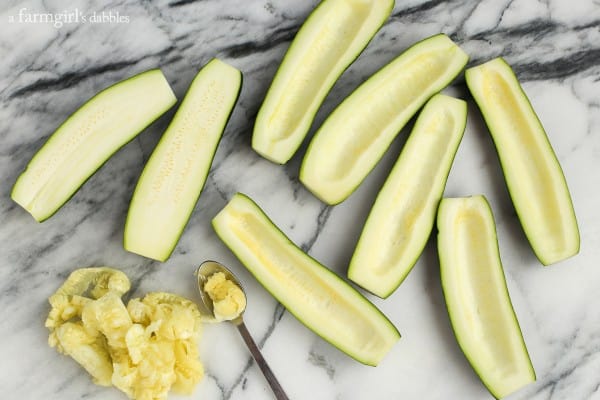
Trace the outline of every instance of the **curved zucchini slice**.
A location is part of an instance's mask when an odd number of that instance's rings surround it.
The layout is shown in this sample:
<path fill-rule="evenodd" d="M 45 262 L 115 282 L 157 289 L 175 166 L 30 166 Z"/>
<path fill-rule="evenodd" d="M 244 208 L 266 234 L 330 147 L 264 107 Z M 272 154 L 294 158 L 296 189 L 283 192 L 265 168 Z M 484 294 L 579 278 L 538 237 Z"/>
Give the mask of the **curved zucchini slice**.
<path fill-rule="evenodd" d="M 202 68 L 194 79 L 181 105 L 148 161 L 140 177 L 133 196 L 126 221 L 124 237 L 124 246 L 126 250 L 155 260 L 164 261 L 169 257 L 177 243 L 188 221 L 202 190 L 223 131 L 239 95 L 242 81 L 242 76 L 239 70 L 217 59 L 213 59 Z"/>
<path fill-rule="evenodd" d="M 67 202 L 84 182 L 108 160 L 114 153 L 175 104 L 176 98 L 160 69 L 147 71 L 115 84 L 95 95 L 69 117 L 53 134 L 34 156 L 16 182 L 11 193 L 11 198 L 29 212 L 39 223 L 52 216 L 63 204 Z"/>
<path fill-rule="evenodd" d="M 414 45 L 362 84 L 334 110 L 317 132 L 311 142 L 303 161 L 300 172 L 300 179 L 306 187 L 327 204 L 337 204 L 347 198 L 360 184 L 381 158 L 394 138 L 409 120 L 428 99 L 450 83 L 461 71 L 469 59 L 467 54 L 463 51 L 445 35 L 441 34 L 424 40 Z"/>
<path fill-rule="evenodd" d="M 579 253 L 580 241 L 579 231 L 571 198 L 560 164 L 552 148 L 545 131 L 510 66 L 502 58 L 497 58 L 484 64 L 466 70 L 466 82 L 483 115 L 496 147 L 510 194 L 517 213 L 527 237 L 538 259 L 545 265 L 553 264 Z"/>
<path fill-rule="evenodd" d="M 301 27 L 284 58 L 256 118 L 253 135 L 252 146 L 260 155 L 276 163 L 284 164 L 293 156 L 309 130 L 318 108 L 337 79 L 343 72 L 363 50 L 390 14 L 394 4 L 394 0 L 324 0 L 312 13 Z"/>
<path fill-rule="evenodd" d="M 397 288 L 413 267 L 424 248 L 432 230 L 438 205 L 442 197 L 452 163 L 465 129 L 467 112 L 466 101 L 439 94 L 430 99 L 420 114 L 398 160 L 377 197 L 366 223 L 351 261 L 348 273 L 350 279 L 380 297 L 387 297 Z"/>
<path fill-rule="evenodd" d="M 496 398 L 502 398 L 536 379 L 535 375 L 509 295 L 500 258 L 493 215 L 486 198 L 481 195 L 467 198 L 443 199 L 440 204 L 437 220 L 438 232 L 438 248 L 440 261 L 442 286 L 451 323 L 461 349 L 484 384 Z"/>
<path fill-rule="evenodd" d="M 360 362 L 370 365 L 377 365 L 400 337 L 399 333 L 389 320 L 370 302 L 359 292 L 321 264 L 306 254 L 286 237 L 250 198 L 238 193 L 213 220 L 213 227 L 221 239 L 263 286 L 297 318 L 313 331 L 339 349 Z"/>

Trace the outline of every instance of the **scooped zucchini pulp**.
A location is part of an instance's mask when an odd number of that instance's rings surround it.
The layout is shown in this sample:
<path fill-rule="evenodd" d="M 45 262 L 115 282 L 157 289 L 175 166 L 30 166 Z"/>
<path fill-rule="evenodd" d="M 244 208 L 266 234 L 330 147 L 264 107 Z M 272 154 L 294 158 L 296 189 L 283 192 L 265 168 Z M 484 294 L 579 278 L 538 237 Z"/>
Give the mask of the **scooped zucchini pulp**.
<path fill-rule="evenodd" d="M 323 0 L 311 14 L 299 30 L 280 66 L 256 118 L 251 146 L 262 156 L 276 163 L 284 164 L 291 158 L 301 144 L 309 129 L 319 107 L 335 82 L 342 73 L 363 50 L 390 14 L 394 4 L 394 0 Z"/>
<path fill-rule="evenodd" d="M 213 59 L 202 68 L 193 81 L 181 105 L 147 163 L 140 177 L 133 196 L 125 225 L 124 246 L 126 250 L 164 262 L 173 251 L 200 195 L 210 168 L 216 149 L 239 94 L 243 77 L 239 70 L 217 59 Z"/>
<path fill-rule="evenodd" d="M 440 261 L 442 286 L 451 323 L 461 349 L 484 384 L 496 398 L 503 398 L 536 379 L 535 374 L 509 295 L 500 258 L 493 215 L 485 196 L 472 196 L 474 197 L 443 199 L 440 204 L 437 220 L 438 232 L 438 249 Z"/>
<path fill-rule="evenodd" d="M 466 103 L 462 100 L 439 94 L 431 98 L 422 110 L 398 160 L 377 197 L 366 223 L 351 261 L 348 273 L 350 279 L 371 292 L 381 297 L 388 297 L 411 270 L 423 250 L 432 230 L 439 202 L 442 197 L 452 163 L 465 129 L 467 113 Z"/>
<path fill-rule="evenodd" d="M 109 157 L 175 104 L 176 98 L 160 69 L 155 69 L 144 72 L 115 84 L 98 93 L 65 120 L 33 157 L 15 183 L 11 195 L 12 199 L 30 213 L 39 222 L 48 218 L 70 199 L 82 184 L 110 158 Z"/>
<path fill-rule="evenodd" d="M 362 363 L 376 366 L 400 337 L 396 328 L 377 308 L 355 289 L 292 243 L 250 198 L 238 193 L 212 221 L 215 230 L 221 239 L 264 287 L 295 316 L 309 328 L 336 347 Z"/>
<path fill-rule="evenodd" d="M 468 55 L 446 36 L 440 33 L 414 45 L 363 83 L 334 110 L 319 129 L 310 143 L 300 170 L 300 181 L 319 198 L 329 204 L 336 204 L 346 199 L 360 184 L 381 158 L 395 137 L 409 120 L 430 97 L 449 84 L 462 70 L 468 60 Z"/>
<path fill-rule="evenodd" d="M 527 237 L 536 255 L 544 265 L 553 264 L 579 253 L 580 240 L 579 231 L 570 194 L 559 162 L 552 148 L 545 131 L 510 66 L 501 58 L 497 58 L 484 64 L 466 70 L 466 82 L 483 115 L 496 147 L 510 194 L 517 213 Z"/>

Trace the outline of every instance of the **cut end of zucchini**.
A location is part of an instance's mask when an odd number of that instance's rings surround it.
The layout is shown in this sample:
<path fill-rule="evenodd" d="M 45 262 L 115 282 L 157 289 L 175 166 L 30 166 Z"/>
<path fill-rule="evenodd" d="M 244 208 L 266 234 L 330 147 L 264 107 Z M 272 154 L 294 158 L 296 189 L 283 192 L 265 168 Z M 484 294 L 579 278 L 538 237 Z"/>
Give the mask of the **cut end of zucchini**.
<path fill-rule="evenodd" d="M 241 72 L 235 68 L 217 59 L 213 59 L 203 67 L 194 79 L 182 103 L 173 119 L 147 163 L 137 184 L 130 206 L 125 227 L 124 242 L 125 250 L 160 261 L 165 261 L 173 251 L 188 221 L 202 190 L 219 142 L 240 91 L 242 79 Z"/>
<path fill-rule="evenodd" d="M 356 290 L 335 274 L 307 255 L 284 235 L 252 200 L 246 196 L 238 193 L 213 220 L 213 227 L 221 239 L 264 287 L 295 316 L 309 328 L 339 349 L 361 362 L 370 365 L 377 365 L 401 336 L 389 320 L 371 303 Z"/>
<path fill-rule="evenodd" d="M 560 164 L 551 146 L 545 131 L 510 66 L 500 57 L 484 64 L 468 69 L 466 73 L 467 84 L 481 111 L 492 136 L 500 159 L 507 184 L 513 203 L 527 237 L 536 255 L 543 264 L 549 265 L 573 256 L 579 252 L 580 236 L 571 198 Z"/>
<path fill-rule="evenodd" d="M 29 212 L 39 223 L 53 215 L 106 160 L 147 126 L 175 104 L 176 98 L 161 71 L 157 69 L 145 72 L 120 82 L 98 93 L 75 112 L 57 129 L 32 159 L 14 185 L 11 195 L 12 199 Z"/>
<path fill-rule="evenodd" d="M 360 86 L 333 111 L 312 139 L 302 164 L 300 172 L 300 179 L 305 186 L 320 199 L 329 204 L 336 204 L 346 199 L 360 184 L 381 158 L 395 137 L 409 120 L 428 99 L 450 83 L 462 70 L 468 60 L 468 55 L 446 36 L 441 33 L 417 43 L 375 74 Z"/>
<path fill-rule="evenodd" d="M 255 122 L 252 144 L 253 149 L 264 157 L 276 163 L 284 164 L 293 156 L 309 130 L 318 108 L 337 79 L 342 73 L 362 51 L 390 14 L 394 4 L 394 0 L 324 0 L 311 14 L 298 32 L 278 70 Z"/>
<path fill-rule="evenodd" d="M 502 398 L 535 380 L 536 378 L 508 292 L 499 253 L 494 219 L 487 200 L 482 195 L 466 198 L 443 199 L 440 204 L 437 221 L 438 229 L 438 248 L 440 260 L 442 285 L 449 315 L 457 340 L 463 352 L 484 384 L 496 398 Z"/>
<path fill-rule="evenodd" d="M 368 218 L 351 261 L 348 273 L 350 279 L 376 295 L 384 298 L 388 296 L 401 284 L 416 262 L 427 242 L 433 226 L 438 205 L 443 193 L 450 169 L 465 128 L 467 111 L 466 102 L 452 97 L 438 94 L 430 99 L 419 116 L 402 152 L 380 192 Z"/>

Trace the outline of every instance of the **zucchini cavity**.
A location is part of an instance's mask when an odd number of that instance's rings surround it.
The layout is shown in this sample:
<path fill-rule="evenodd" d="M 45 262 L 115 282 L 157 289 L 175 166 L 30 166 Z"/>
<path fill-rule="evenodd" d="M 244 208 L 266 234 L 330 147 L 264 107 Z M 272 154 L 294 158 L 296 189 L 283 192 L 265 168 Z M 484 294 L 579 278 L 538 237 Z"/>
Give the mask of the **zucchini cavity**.
<path fill-rule="evenodd" d="M 351 261 L 348 273 L 350 279 L 376 295 L 383 297 L 389 296 L 411 270 L 424 248 L 432 230 L 438 205 L 443 193 L 452 163 L 465 129 L 467 110 L 465 101 L 442 95 L 435 95 L 424 107 L 397 161 L 379 194 L 368 218 Z"/>
<path fill-rule="evenodd" d="M 414 45 L 362 84 L 331 113 L 312 139 L 300 169 L 300 181 L 315 195 L 328 204 L 336 204 L 346 199 L 360 184 L 381 158 L 395 137 L 409 120 L 428 99 L 450 83 L 462 70 L 468 60 L 467 54 L 463 51 L 445 35 L 440 34 L 424 40 Z"/>
<path fill-rule="evenodd" d="M 438 248 L 441 271 L 441 282 L 451 323 L 459 345 L 475 371 L 495 398 L 503 398 L 536 379 L 535 375 L 509 295 L 499 254 L 494 218 L 487 200 L 482 195 L 466 198 L 443 199 L 440 204 L 437 220 L 438 232 Z"/>
<path fill-rule="evenodd" d="M 257 116 L 253 132 L 252 147 L 262 156 L 276 163 L 284 164 L 291 158 L 301 144 L 309 129 L 320 105 L 338 78 L 366 46 L 390 14 L 394 4 L 394 0 L 325 0 L 314 10 L 302 26 L 289 48 L 278 70 Z"/>
<path fill-rule="evenodd" d="M 360 362 L 373 366 L 378 364 L 400 337 L 399 333 L 389 320 L 370 302 L 355 289 L 292 243 L 250 198 L 238 193 L 213 220 L 213 227 L 220 238 L 264 287 L 295 316 L 309 328 L 339 349 Z"/>
<path fill-rule="evenodd" d="M 579 253 L 580 236 L 572 201 L 560 164 L 552 148 L 545 131 L 510 66 L 502 58 L 497 58 L 484 64 L 466 70 L 466 82 L 483 115 L 496 147 L 510 194 L 516 211 L 526 235 L 538 259 L 545 265 L 553 264 Z"/>

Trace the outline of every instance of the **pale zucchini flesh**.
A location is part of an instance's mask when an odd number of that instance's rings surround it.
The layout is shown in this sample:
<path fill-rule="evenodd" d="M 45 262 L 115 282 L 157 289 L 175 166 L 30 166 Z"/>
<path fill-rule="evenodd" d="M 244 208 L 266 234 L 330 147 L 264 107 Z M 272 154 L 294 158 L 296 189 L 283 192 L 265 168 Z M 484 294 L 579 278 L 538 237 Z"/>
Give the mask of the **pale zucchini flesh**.
<path fill-rule="evenodd" d="M 362 51 L 390 14 L 394 4 L 394 0 L 324 0 L 311 14 L 302 26 L 289 48 L 278 70 L 256 118 L 251 146 L 262 156 L 276 163 L 284 164 L 293 156 L 309 130 L 318 108 L 335 82 L 342 73 Z"/>
<path fill-rule="evenodd" d="M 194 79 L 181 105 L 148 161 L 140 177 L 133 195 L 127 217 L 124 236 L 124 246 L 126 250 L 155 260 L 164 261 L 169 257 L 176 245 L 189 219 L 202 190 L 219 142 L 240 91 L 242 79 L 240 71 L 217 59 L 213 59 L 202 68 Z"/>
<path fill-rule="evenodd" d="M 339 349 L 360 362 L 370 365 L 377 365 L 400 337 L 395 327 L 378 309 L 353 287 L 305 253 L 288 239 L 250 198 L 238 193 L 213 220 L 213 227 L 221 239 L 264 287 L 295 316 L 309 328 Z"/>
<path fill-rule="evenodd" d="M 319 129 L 310 143 L 300 170 L 300 180 L 315 195 L 328 204 L 336 204 L 346 199 L 360 184 L 381 158 L 395 137 L 409 120 L 428 99 L 450 83 L 462 70 L 468 60 L 467 54 L 463 51 L 444 34 L 433 36 L 414 45 L 362 84 L 334 110 Z"/>
<path fill-rule="evenodd" d="M 553 264 L 577 254 L 580 246 L 580 235 L 572 202 L 564 175 L 544 129 L 510 66 L 501 57 L 465 71 L 467 84 L 484 117 L 495 144 L 512 201 L 526 235 L 538 259 L 545 265 Z"/>
<path fill-rule="evenodd" d="M 422 110 L 408 139 L 398 159 L 378 196 L 366 222 L 349 267 L 348 278 L 379 297 L 387 297 L 398 287 L 413 267 L 426 244 L 434 224 L 438 205 L 442 197 L 452 163 L 465 129 L 467 112 L 466 101 L 439 94 L 431 98 Z"/>
<path fill-rule="evenodd" d="M 65 203 L 69 200 L 83 183 L 109 159 L 111 155 L 131 140 L 146 127 L 175 104 L 176 98 L 164 76 L 159 69 L 144 72 L 115 84 L 103 90 L 89 100 L 69 117 L 51 136 L 33 157 L 14 185 L 11 195 L 12 199 L 29 212 L 36 220 L 40 222 L 50 217 Z"/>
<path fill-rule="evenodd" d="M 450 319 L 458 343 L 475 371 L 495 398 L 502 398 L 537 379 L 514 311 L 510 299 L 499 254 L 495 224 L 492 212 L 486 199 L 482 195 L 465 198 L 448 198 L 441 201 L 437 217 L 438 235 L 438 248 L 441 271 L 441 282 Z"/>

